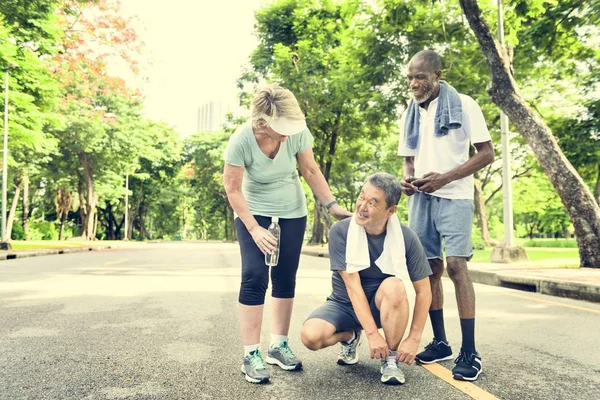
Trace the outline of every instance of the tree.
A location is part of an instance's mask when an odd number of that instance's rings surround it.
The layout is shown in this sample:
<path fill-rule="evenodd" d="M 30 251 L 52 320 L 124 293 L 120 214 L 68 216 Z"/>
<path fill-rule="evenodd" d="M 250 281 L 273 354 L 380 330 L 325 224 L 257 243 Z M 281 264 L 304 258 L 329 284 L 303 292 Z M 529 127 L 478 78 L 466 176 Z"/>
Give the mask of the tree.
<path fill-rule="evenodd" d="M 39 0 L 25 3 L 9 1 L 0 3 L 0 67 L 13 64 L 18 67 L 10 71 L 9 96 L 9 136 L 9 181 L 14 185 L 13 197 L 7 221 L 7 237 L 10 238 L 19 200 L 20 193 L 23 192 L 22 219 L 25 239 L 28 239 L 29 201 L 29 184 L 31 177 L 41 172 L 51 153 L 56 150 L 56 141 L 45 132 L 48 127 L 56 125 L 58 121 L 54 112 L 58 88 L 47 69 L 47 59 L 56 49 L 55 43 L 58 37 L 52 11 L 56 2 Z M 4 128 L 3 117 L 0 126 Z"/>
<path fill-rule="evenodd" d="M 64 95 L 60 110 L 66 117 L 66 124 L 63 129 L 54 130 L 54 134 L 60 141 L 63 156 L 70 157 L 68 164 L 77 166 L 74 171 L 77 178 L 77 191 L 79 195 L 79 213 L 82 225 L 82 238 L 94 239 L 97 228 L 96 208 L 103 189 L 108 192 L 119 186 L 126 171 L 137 161 L 134 156 L 140 142 L 140 131 L 129 132 L 133 121 L 139 113 L 139 100 L 135 91 L 127 87 L 123 78 L 108 75 L 108 64 L 116 57 L 126 61 L 132 73 L 138 71 L 135 55 L 140 47 L 135 33 L 118 13 L 118 2 L 103 0 L 88 2 L 81 2 L 74 0 L 65 0 L 61 5 L 58 15 L 65 34 L 61 51 L 55 55 L 52 71 L 61 84 Z"/>
<path fill-rule="evenodd" d="M 469 23 L 476 36 L 490 68 L 492 83 L 489 93 L 492 99 L 506 114 L 529 144 L 559 195 L 569 214 L 575 229 L 582 267 L 600 267 L 600 209 L 591 192 L 561 150 L 551 130 L 541 117 L 528 106 L 519 93 L 517 85 L 513 77 L 509 53 L 494 37 L 488 24 L 484 18 L 476 0 L 460 0 L 460 4 Z"/>
<path fill-rule="evenodd" d="M 228 203 L 227 196 L 222 184 L 222 174 L 224 166 L 223 155 L 231 132 L 220 132 L 212 132 L 198 133 L 186 139 L 185 153 L 186 167 L 184 176 L 190 186 L 195 205 L 195 215 L 196 229 L 200 234 L 200 238 L 204 239 L 225 238 L 225 240 L 231 240 L 235 238 L 235 229 L 233 223 L 233 213 Z"/>
<path fill-rule="evenodd" d="M 256 15 L 257 22 L 256 27 L 259 45 L 251 57 L 252 71 L 242 77 L 241 82 L 277 81 L 296 95 L 315 139 L 313 146 L 315 158 L 334 193 L 339 197 L 337 180 L 351 173 L 347 171 L 334 174 L 335 167 L 362 138 L 376 142 L 386 132 L 385 127 L 393 123 L 392 104 L 381 89 L 364 79 L 365 70 L 370 64 L 364 63 L 365 51 L 359 38 L 364 32 L 360 21 L 370 10 L 359 1 L 307 0 L 280 0 L 262 9 Z M 313 223 L 310 243 L 323 243 L 327 235 L 328 226 L 331 222 L 323 205 L 314 198 Z"/>

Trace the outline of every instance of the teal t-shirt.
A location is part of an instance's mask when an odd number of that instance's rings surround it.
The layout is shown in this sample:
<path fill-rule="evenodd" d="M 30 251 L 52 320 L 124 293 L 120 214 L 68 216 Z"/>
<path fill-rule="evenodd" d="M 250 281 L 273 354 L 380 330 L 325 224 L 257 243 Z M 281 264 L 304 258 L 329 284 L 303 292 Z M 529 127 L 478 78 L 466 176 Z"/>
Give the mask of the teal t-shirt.
<path fill-rule="evenodd" d="M 312 148 L 313 137 L 309 130 L 305 129 L 302 133 L 290 136 L 286 142 L 281 143 L 280 148 L 273 160 L 268 157 L 260 150 L 253 132 L 251 121 L 236 130 L 230 138 L 224 156 L 225 164 L 244 167 L 244 173 L 242 187 L 242 192 L 253 215 L 258 215 L 271 217 L 276 216 L 282 218 L 299 218 L 307 215 L 306 198 L 298 175 L 296 155 Z"/>

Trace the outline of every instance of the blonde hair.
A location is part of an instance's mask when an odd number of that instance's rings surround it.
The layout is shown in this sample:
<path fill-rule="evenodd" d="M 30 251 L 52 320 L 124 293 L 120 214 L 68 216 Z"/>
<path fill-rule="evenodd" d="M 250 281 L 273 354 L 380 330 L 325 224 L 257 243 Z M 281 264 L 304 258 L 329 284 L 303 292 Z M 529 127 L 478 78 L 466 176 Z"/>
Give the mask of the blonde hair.
<path fill-rule="evenodd" d="M 263 124 L 269 125 L 270 121 L 276 118 L 286 118 L 294 120 L 304 120 L 305 117 L 295 97 L 292 92 L 279 86 L 278 84 L 270 84 L 262 87 L 256 92 L 252 100 L 252 123 L 255 128 Z"/>

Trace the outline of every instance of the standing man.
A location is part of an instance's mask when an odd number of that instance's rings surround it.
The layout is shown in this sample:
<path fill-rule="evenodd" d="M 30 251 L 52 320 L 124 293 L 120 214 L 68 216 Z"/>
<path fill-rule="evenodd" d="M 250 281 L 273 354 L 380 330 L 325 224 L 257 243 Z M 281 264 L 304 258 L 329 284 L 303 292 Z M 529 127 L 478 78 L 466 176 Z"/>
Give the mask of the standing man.
<path fill-rule="evenodd" d="M 435 337 L 416 358 L 418 362 L 427 364 L 452 358 L 452 350 L 446 337 L 443 318 L 443 291 L 441 279 L 444 268 L 442 243 L 445 251 L 447 272 L 455 287 L 462 334 L 462 346 L 452 372 L 455 379 L 473 381 L 477 379 L 482 370 L 481 357 L 475 348 L 475 295 L 473 285 L 467 273 L 467 262 L 472 256 L 471 234 L 474 208 L 474 189 L 473 174 L 494 161 L 494 152 L 490 136 L 481 109 L 471 97 L 459 93 L 442 79 L 442 59 L 435 51 L 424 50 L 416 54 L 408 65 L 407 82 L 413 97 L 401 120 L 400 126 L 399 155 L 406 157 L 403 170 L 402 190 L 408 197 L 409 226 L 418 236 L 424 248 L 433 273 L 430 278 L 432 301 L 429 313 Z M 469 159 L 469 151 L 471 143 L 478 152 Z"/>

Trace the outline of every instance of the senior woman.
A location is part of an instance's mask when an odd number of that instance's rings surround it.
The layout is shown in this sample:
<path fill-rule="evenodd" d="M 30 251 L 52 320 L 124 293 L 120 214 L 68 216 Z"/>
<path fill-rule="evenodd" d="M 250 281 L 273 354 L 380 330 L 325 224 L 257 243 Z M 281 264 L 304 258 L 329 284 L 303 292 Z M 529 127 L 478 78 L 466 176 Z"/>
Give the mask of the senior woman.
<path fill-rule="evenodd" d="M 269 268 L 265 263 L 265 255 L 274 251 L 277 241 L 266 229 L 274 216 L 278 217 L 281 230 L 279 263 L 270 270 L 272 286 L 272 310 L 271 339 L 266 361 L 287 370 L 302 369 L 302 364 L 288 346 L 288 334 L 295 292 L 296 277 L 307 218 L 306 198 L 296 168 L 297 163 L 303 177 L 319 201 L 327 206 L 330 214 L 337 219 L 348 217 L 351 213 L 339 206 L 335 200 L 323 175 L 315 161 L 312 149 L 313 138 L 306 125 L 305 118 L 294 95 L 290 91 L 272 83 L 259 89 L 252 99 L 252 118 L 232 135 L 225 152 L 224 185 L 231 205 L 235 213 L 235 222 L 242 259 L 242 276 L 239 297 L 239 315 L 245 354 L 241 368 L 246 380 L 252 383 L 265 383 L 269 381 L 270 375 L 260 350 L 260 337 L 265 297 L 269 279 Z"/>

